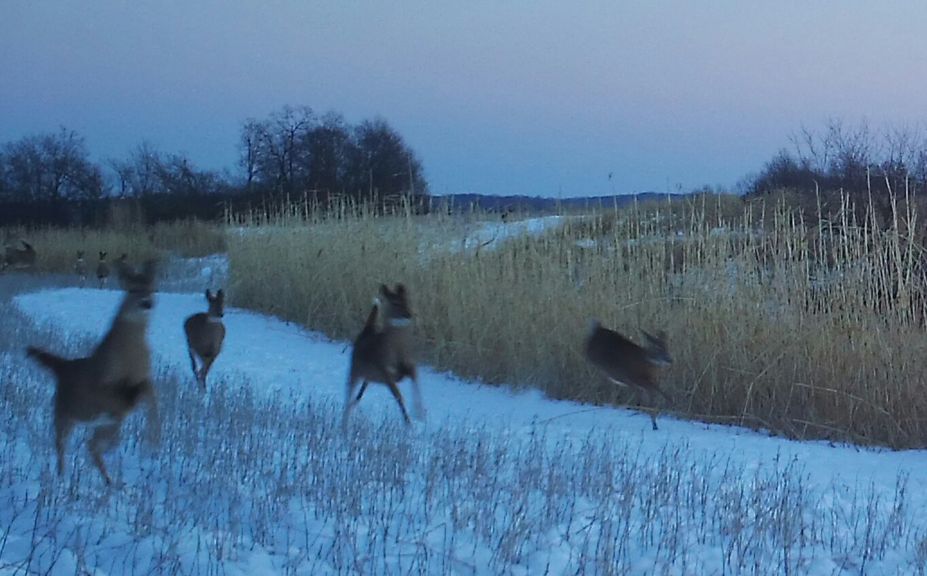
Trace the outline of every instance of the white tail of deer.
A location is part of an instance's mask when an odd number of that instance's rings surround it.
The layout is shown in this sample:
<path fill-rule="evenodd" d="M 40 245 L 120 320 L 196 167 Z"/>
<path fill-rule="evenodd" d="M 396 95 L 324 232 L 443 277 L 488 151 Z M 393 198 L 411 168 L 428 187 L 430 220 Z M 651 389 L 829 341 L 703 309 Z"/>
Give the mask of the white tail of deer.
<path fill-rule="evenodd" d="M 84 256 L 84 251 L 78 250 L 76 254 L 76 260 L 74 266 L 74 271 L 78 278 L 80 287 L 84 287 L 87 275 L 87 268 Z"/>
<path fill-rule="evenodd" d="M 5 247 L 4 258 L 2 266 L 4 269 L 8 267 L 15 269 L 24 270 L 34 268 L 36 260 L 36 252 L 33 246 L 21 238 L 19 247 L 8 245 Z"/>
<path fill-rule="evenodd" d="M 646 394 L 650 403 L 654 403 L 654 393 L 661 395 L 668 405 L 672 405 L 672 400 L 659 386 L 656 381 L 656 371 L 658 367 L 669 365 L 672 361 L 666 346 L 664 333 L 660 332 L 656 337 L 644 332 L 648 343 L 646 347 L 641 347 L 615 331 L 602 327 L 598 321 L 592 321 L 585 343 L 585 354 L 588 361 L 602 372 L 611 381 L 616 384 L 629 387 L 634 391 L 636 404 L 640 404 L 642 392 Z M 654 406 L 649 412 L 651 417 L 653 430 L 657 430 L 656 415 L 658 409 Z"/>
<path fill-rule="evenodd" d="M 206 378 L 213 363 L 221 350 L 225 334 L 225 328 L 222 322 L 224 314 L 224 293 L 221 288 L 214 296 L 208 289 L 205 294 L 208 303 L 208 312 L 193 314 L 184 321 L 184 329 L 186 336 L 191 364 L 194 375 L 204 392 L 206 388 Z M 197 358 L 201 367 L 197 368 Z"/>
<path fill-rule="evenodd" d="M 107 255 L 107 251 L 98 251 L 99 259 L 96 270 L 96 275 L 99 283 L 99 287 L 101 288 L 105 287 L 108 282 L 110 271 L 110 267 L 106 259 Z"/>
<path fill-rule="evenodd" d="M 417 370 L 411 354 L 411 330 L 412 316 L 405 287 L 398 283 L 392 291 L 385 284 L 380 287 L 380 299 L 375 300 L 364 327 L 354 342 L 347 384 L 347 394 L 342 426 L 346 427 L 350 412 L 363 396 L 370 382 L 379 382 L 387 385 L 396 401 L 407 424 L 410 420 L 402 395 L 397 385 L 404 377 L 409 377 L 413 383 L 415 417 L 422 419 L 425 414 L 417 377 Z M 383 328 L 376 327 L 381 305 L 383 309 Z M 358 383 L 362 384 L 355 398 L 354 393 Z"/>
<path fill-rule="evenodd" d="M 109 330 L 92 354 L 85 358 L 66 359 L 32 346 L 27 348 L 27 354 L 51 371 L 57 379 L 54 400 L 54 426 L 58 473 L 63 473 L 65 443 L 74 426 L 80 423 L 92 425 L 94 429 L 89 448 L 93 461 L 108 485 L 112 483 L 101 455 L 117 444 L 122 421 L 144 399 L 148 404 L 148 427 L 151 438 L 156 441 L 159 431 L 156 394 L 151 381 L 150 351 L 146 334 L 153 302 L 155 263 L 150 260 L 139 273 L 125 265 L 118 266 L 117 270 L 125 295 Z"/>

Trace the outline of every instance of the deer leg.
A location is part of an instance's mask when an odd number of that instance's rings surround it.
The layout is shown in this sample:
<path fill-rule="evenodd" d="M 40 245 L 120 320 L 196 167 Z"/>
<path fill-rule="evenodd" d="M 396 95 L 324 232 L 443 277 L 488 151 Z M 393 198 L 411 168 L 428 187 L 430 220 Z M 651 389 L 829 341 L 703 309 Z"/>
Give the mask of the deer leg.
<path fill-rule="evenodd" d="M 62 415 L 56 413 L 54 421 L 55 435 L 55 443 L 57 459 L 57 468 L 59 476 L 63 474 L 64 466 L 64 449 L 66 441 L 73 428 L 73 421 Z"/>
<path fill-rule="evenodd" d="M 89 444 L 89 447 L 93 461 L 103 477 L 107 485 L 111 485 L 112 481 L 106 469 L 102 454 L 109 450 L 115 445 L 119 437 L 120 422 L 99 427 L 95 430 Z"/>
<path fill-rule="evenodd" d="M 408 414 L 401 394 L 396 383 L 392 381 L 389 381 L 386 383 L 389 388 L 393 396 L 396 400 L 401 410 L 404 420 L 408 426 L 411 422 Z"/>
<path fill-rule="evenodd" d="M 355 399 L 354 398 L 354 403 L 356 403 L 360 401 L 369 385 L 369 381 L 367 380 L 363 380 L 362 384 L 358 393 Z"/>
<path fill-rule="evenodd" d="M 348 417 L 355 404 L 359 401 L 359 398 L 354 400 L 353 395 L 354 391 L 359 379 L 352 373 L 349 377 L 347 384 L 347 392 L 344 411 L 343 410 L 342 425 L 343 432 L 347 430 L 347 425 Z"/>
<path fill-rule="evenodd" d="M 197 381 L 199 381 L 199 373 L 196 361 L 196 358 L 193 349 L 188 347 L 188 352 L 191 364 L 191 368 Z"/>
<path fill-rule="evenodd" d="M 639 386 L 631 386 L 633 396 L 631 404 L 636 407 L 641 411 L 649 414 L 651 418 L 653 430 L 658 430 L 657 426 L 655 416 L 652 410 L 645 406 L 643 395 L 646 394 L 648 401 L 652 401 L 649 389 L 643 389 Z"/>
<path fill-rule="evenodd" d="M 205 359 L 201 370 L 202 376 L 201 380 L 201 384 L 204 390 L 206 389 L 206 379 L 212 365 L 217 357 L 215 355 Z"/>
<path fill-rule="evenodd" d="M 409 376 L 413 384 L 413 412 L 417 420 L 425 420 L 426 414 L 419 384 L 417 377 L 417 370 L 415 365 L 410 363 L 404 363 L 402 366 L 402 371 L 405 375 Z"/>
<path fill-rule="evenodd" d="M 652 424 L 652 429 L 656 431 L 658 428 L 656 420 L 656 415 L 658 414 L 659 410 L 656 404 L 654 394 L 652 389 L 648 388 L 646 391 L 649 407 L 644 409 L 648 412 L 651 418 Z"/>

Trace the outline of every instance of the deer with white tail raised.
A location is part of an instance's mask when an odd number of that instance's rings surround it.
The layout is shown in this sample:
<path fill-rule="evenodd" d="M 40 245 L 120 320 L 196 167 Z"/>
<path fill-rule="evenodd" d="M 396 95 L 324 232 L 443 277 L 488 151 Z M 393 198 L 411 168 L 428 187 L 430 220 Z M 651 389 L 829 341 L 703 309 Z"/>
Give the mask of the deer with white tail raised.
<path fill-rule="evenodd" d="M 185 321 L 184 326 L 188 347 L 188 351 L 194 375 L 202 390 L 206 391 L 206 378 L 211 367 L 221 350 L 225 335 L 225 329 L 222 319 L 224 315 L 224 291 L 220 288 L 214 296 L 208 288 L 205 293 L 208 304 L 208 311 L 195 314 L 188 317 Z M 199 369 L 196 363 L 199 358 Z"/>
<path fill-rule="evenodd" d="M 642 392 L 646 394 L 650 403 L 654 405 L 654 393 L 661 395 L 668 405 L 672 405 L 672 400 L 659 386 L 656 380 L 657 368 L 669 365 L 672 361 L 667 349 L 664 332 L 661 332 L 655 337 L 643 331 L 648 344 L 643 348 L 617 332 L 603 327 L 597 320 L 592 320 L 585 342 L 585 355 L 588 361 L 602 372 L 612 382 L 619 385 L 629 387 L 633 390 L 636 404 L 640 405 Z M 656 415 L 658 409 L 654 406 L 649 411 L 653 430 L 657 430 Z"/>
<path fill-rule="evenodd" d="M 147 336 L 147 329 L 152 308 L 156 264 L 149 260 L 139 273 L 126 264 L 117 266 L 118 275 L 125 294 L 108 332 L 90 356 L 76 359 L 66 359 L 32 346 L 27 348 L 27 354 L 52 372 L 57 380 L 54 398 L 54 427 L 58 474 L 63 474 L 65 443 L 75 425 L 82 424 L 94 427 L 88 447 L 94 463 L 108 486 L 111 482 L 102 455 L 118 443 L 121 425 L 126 416 L 144 399 L 148 404 L 148 427 L 151 439 L 156 442 L 159 435 L 158 409 L 155 391 L 151 379 L 151 356 Z"/>
<path fill-rule="evenodd" d="M 412 355 L 412 315 L 406 289 L 403 284 L 397 284 L 392 291 L 385 285 L 380 286 L 380 298 L 375 299 L 364 327 L 354 342 L 347 384 L 347 395 L 342 424 L 346 428 L 350 412 L 362 398 L 370 382 L 379 382 L 387 386 L 398 404 L 405 422 L 409 425 L 410 419 L 398 384 L 404 377 L 409 377 L 413 384 L 415 416 L 422 420 L 425 414 L 417 377 L 417 371 Z M 383 328 L 377 326 L 381 306 L 383 310 Z M 353 396 L 359 382 L 360 390 Z"/>

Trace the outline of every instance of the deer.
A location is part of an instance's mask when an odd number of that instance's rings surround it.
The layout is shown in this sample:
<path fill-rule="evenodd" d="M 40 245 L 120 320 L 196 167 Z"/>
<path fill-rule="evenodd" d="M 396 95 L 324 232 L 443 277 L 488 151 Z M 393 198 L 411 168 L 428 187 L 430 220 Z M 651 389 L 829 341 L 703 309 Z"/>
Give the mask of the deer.
<path fill-rule="evenodd" d="M 36 258 L 36 252 L 33 246 L 25 240 L 20 239 L 21 248 L 10 245 L 6 245 L 5 250 L 3 268 L 10 267 L 14 269 L 30 269 L 35 266 Z"/>
<path fill-rule="evenodd" d="M 656 369 L 671 364 L 672 359 L 667 349 L 665 333 L 661 331 L 656 337 L 642 330 L 648 344 L 643 348 L 615 331 L 602 327 L 599 321 L 591 320 L 585 343 L 585 357 L 595 367 L 600 370 L 612 383 L 633 389 L 635 404 L 640 405 L 642 392 L 647 394 L 649 402 L 653 405 L 654 393 L 659 394 L 670 407 L 673 403 L 672 398 L 661 389 L 656 380 Z M 658 430 L 656 419 L 656 406 L 649 411 L 653 430 Z"/>
<path fill-rule="evenodd" d="M 53 424 L 58 475 L 63 475 L 65 444 L 74 427 L 78 424 L 93 427 L 93 432 L 89 444 L 89 452 L 106 485 L 112 486 L 102 455 L 118 444 L 122 422 L 143 400 L 147 402 L 148 410 L 147 419 L 149 439 L 156 443 L 160 434 L 157 400 L 151 377 L 151 355 L 146 333 L 154 302 L 153 297 L 156 264 L 153 260 L 145 263 L 140 272 L 125 264 L 117 266 L 118 277 L 125 294 L 108 331 L 93 352 L 87 357 L 67 359 L 34 346 L 27 347 L 26 354 L 51 372 L 56 380 L 53 408 Z"/>
<path fill-rule="evenodd" d="M 96 274 L 100 288 L 104 288 L 108 282 L 110 271 L 109 263 L 106 261 L 107 253 L 106 251 L 99 251 L 98 255 L 99 259 L 96 270 Z"/>
<path fill-rule="evenodd" d="M 79 249 L 76 253 L 76 260 L 74 266 L 74 273 L 78 276 L 80 287 L 84 287 L 87 275 L 87 267 L 84 258 L 84 251 Z"/>
<path fill-rule="evenodd" d="M 195 377 L 204 393 L 206 389 L 206 378 L 211 367 L 221 350 L 225 335 L 225 329 L 222 319 L 224 315 L 224 292 L 220 288 L 214 296 L 208 288 L 205 293 L 208 304 L 208 311 L 195 314 L 185 319 L 184 326 L 192 369 Z M 197 357 L 199 358 L 200 368 L 197 367 Z"/>
<path fill-rule="evenodd" d="M 347 383 L 347 397 L 341 426 L 346 430 L 349 413 L 359 403 L 371 382 L 383 383 L 388 387 L 399 407 L 406 425 L 412 424 L 397 383 L 408 376 L 413 382 L 415 416 L 419 419 L 424 419 L 425 415 L 417 377 L 417 371 L 411 352 L 412 313 L 409 306 L 408 294 L 404 285 L 400 283 L 391 291 L 385 284 L 381 284 L 379 293 L 382 298 L 375 298 L 364 327 L 354 341 Z M 379 328 L 377 324 L 381 306 L 383 310 L 383 327 Z M 355 397 L 354 392 L 360 382 L 360 389 Z"/>

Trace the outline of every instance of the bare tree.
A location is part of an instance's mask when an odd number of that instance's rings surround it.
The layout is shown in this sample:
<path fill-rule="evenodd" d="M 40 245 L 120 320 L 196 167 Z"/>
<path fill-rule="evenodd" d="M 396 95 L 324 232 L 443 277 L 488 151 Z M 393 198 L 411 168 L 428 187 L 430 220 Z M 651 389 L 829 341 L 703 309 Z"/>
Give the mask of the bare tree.
<path fill-rule="evenodd" d="M 322 119 L 321 123 L 308 133 L 306 144 L 308 148 L 309 166 L 309 188 L 318 195 L 325 197 L 329 194 L 344 190 L 346 186 L 346 176 L 348 164 L 348 159 L 352 153 L 354 145 L 349 128 L 342 117 L 335 113 L 328 113 Z"/>
<path fill-rule="evenodd" d="M 89 199 L 101 197 L 105 191 L 101 169 L 91 162 L 83 138 L 75 132 L 62 127 L 58 132 L 24 137 L 17 141 L 5 145 L 3 151 L 6 195 L 12 198 L 22 200 Z"/>
<path fill-rule="evenodd" d="M 358 193 L 362 197 L 369 198 L 376 195 L 382 198 L 398 195 L 427 195 L 427 186 L 422 173 L 421 164 L 411 149 L 407 147 L 401 136 L 383 119 L 377 119 L 370 121 L 364 121 L 355 130 L 355 146 L 349 159 L 350 191 Z"/>

